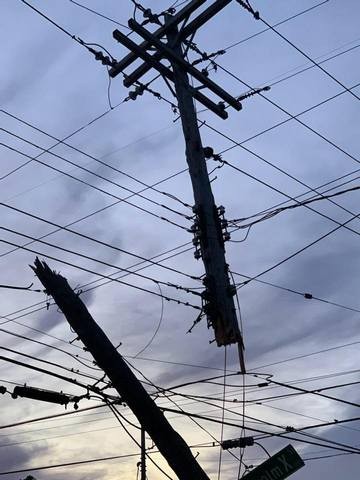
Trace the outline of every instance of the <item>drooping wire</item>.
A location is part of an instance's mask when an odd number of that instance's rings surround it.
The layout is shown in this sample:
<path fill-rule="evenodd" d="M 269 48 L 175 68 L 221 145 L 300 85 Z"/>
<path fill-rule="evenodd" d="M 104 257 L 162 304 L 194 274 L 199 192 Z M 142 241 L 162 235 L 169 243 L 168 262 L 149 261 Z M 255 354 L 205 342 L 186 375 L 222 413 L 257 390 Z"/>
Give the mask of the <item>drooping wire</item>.
<path fill-rule="evenodd" d="M 227 364 L 227 347 L 225 344 L 224 351 L 224 373 L 223 394 L 222 415 L 221 420 L 222 424 L 221 425 L 220 438 L 220 442 L 223 443 L 224 429 L 225 407 L 226 384 Z M 222 450 L 221 444 L 219 450 L 218 471 L 217 476 L 217 480 L 220 480 L 221 476 L 222 456 Z"/>
<path fill-rule="evenodd" d="M 164 298 L 160 283 L 157 283 L 161 296 L 161 309 L 159 321 L 152 336 L 151 337 L 144 347 L 143 347 L 135 354 L 133 358 L 137 358 L 140 355 L 145 351 L 146 351 L 148 347 L 152 344 L 160 329 L 163 320 L 164 312 Z"/>

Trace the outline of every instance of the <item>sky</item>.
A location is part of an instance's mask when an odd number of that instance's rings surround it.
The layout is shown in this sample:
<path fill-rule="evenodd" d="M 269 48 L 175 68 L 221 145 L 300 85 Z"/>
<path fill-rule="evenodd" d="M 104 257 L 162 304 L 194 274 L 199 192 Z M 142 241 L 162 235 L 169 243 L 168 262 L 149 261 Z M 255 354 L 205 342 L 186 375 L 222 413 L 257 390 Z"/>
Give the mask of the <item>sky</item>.
<path fill-rule="evenodd" d="M 285 211 L 252 226 L 235 230 L 226 244 L 226 258 L 237 285 L 249 277 L 261 276 L 238 289 L 248 375 L 241 378 L 236 347 L 218 348 L 204 319 L 187 333 L 198 315 L 199 297 L 168 284 L 201 291 L 202 261 L 194 259 L 190 229 L 193 197 L 185 156 L 184 140 L 173 93 L 160 77 L 149 86 L 161 99 L 147 91 L 133 102 L 119 75 L 109 82 L 108 71 L 74 36 L 119 60 L 129 52 L 112 37 L 114 28 L 129 34 L 127 22 L 135 13 L 131 0 L 116 1 L 28 0 L 31 4 L 68 32 L 63 32 L 20 0 L 1 0 L 2 69 L 0 95 L 0 179 L 1 185 L 0 284 L 43 289 L 29 267 L 38 256 L 68 279 L 108 337 L 132 366 L 137 376 L 165 389 L 195 381 L 178 389 L 176 397 L 156 399 L 158 404 L 235 424 L 222 427 L 219 423 L 167 413 L 170 423 L 184 438 L 211 480 L 237 480 L 240 461 L 228 452 L 219 453 L 218 440 L 240 437 L 244 413 L 247 436 L 254 430 L 279 434 L 288 426 L 298 428 L 331 422 L 330 426 L 314 428 L 284 438 L 253 433 L 260 444 L 245 449 L 242 466 L 258 465 L 270 455 L 291 443 L 306 462 L 291 478 L 305 480 L 322 476 L 334 480 L 345 474 L 348 480 L 358 479 L 359 456 L 341 450 L 360 446 L 358 421 L 334 424 L 334 420 L 357 418 L 359 400 L 359 299 L 357 278 L 360 272 L 359 249 L 358 190 Z M 197 33 L 193 40 L 202 52 L 226 51 L 216 57 L 217 68 L 209 68 L 210 78 L 235 97 L 268 85 L 272 90 L 244 99 L 240 113 L 229 107 L 227 121 L 197 105 L 202 142 L 221 154 L 224 164 L 209 160 L 207 164 L 216 204 L 225 206 L 227 220 L 243 219 L 283 204 L 288 206 L 320 194 L 333 194 L 359 185 L 359 42 L 358 23 L 360 4 L 354 0 L 278 0 L 274 2 L 252 1 L 262 20 L 257 20 L 234 0 Z M 51 300 L 42 292 L 1 288 L 0 333 L 0 383 L 9 391 L 1 397 L 0 476 L 14 480 L 33 474 L 37 479 L 104 480 L 136 478 L 139 449 L 107 407 L 96 398 L 81 400 L 78 413 L 27 424 L 27 420 L 64 413 L 64 407 L 10 396 L 17 384 L 83 396 L 85 389 L 28 367 L 39 367 L 90 386 L 103 376 Z M 271 384 L 271 380 L 310 391 L 335 386 L 322 392 L 333 399 L 313 394 L 286 396 L 297 391 Z M 164 0 L 145 1 L 141 4 L 159 14 L 172 5 Z M 136 426 L 126 425 L 138 442 L 137 420 L 125 405 L 118 410 Z M 173 479 L 174 474 L 154 449 L 148 453 Z M 148 479 L 166 478 L 148 460 Z M 116 456 L 124 458 L 56 467 L 60 465 Z M 143 78 L 147 83 L 157 76 L 153 70 Z M 214 102 L 220 99 L 210 92 L 203 90 Z M 135 10 L 136 20 L 143 21 L 140 9 Z M 189 50 L 189 62 L 199 57 Z M 256 386 L 270 378 L 268 387 Z M 9 359 L 25 363 L 21 366 L 10 363 Z M 203 381 L 218 376 L 214 384 Z M 145 387 L 154 394 L 155 386 Z"/>

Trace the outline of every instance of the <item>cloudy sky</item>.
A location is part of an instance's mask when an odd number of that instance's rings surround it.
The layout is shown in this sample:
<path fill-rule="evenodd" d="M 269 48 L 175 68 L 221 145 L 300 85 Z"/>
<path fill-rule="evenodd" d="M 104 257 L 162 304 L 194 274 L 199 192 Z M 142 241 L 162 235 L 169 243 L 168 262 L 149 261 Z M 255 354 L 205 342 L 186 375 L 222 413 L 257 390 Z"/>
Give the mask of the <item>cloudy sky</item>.
<path fill-rule="evenodd" d="M 0 284 L 42 288 L 29 267 L 37 255 L 67 278 L 81 296 L 98 323 L 135 369 L 135 374 L 165 388 L 200 380 L 191 386 L 179 388 L 172 399 L 158 398 L 158 405 L 177 408 L 234 424 L 223 429 L 219 423 L 168 414 L 169 421 L 183 435 L 211 479 L 236 480 L 240 462 L 226 451 L 221 457 L 221 474 L 219 478 L 219 448 L 211 442 L 240 436 L 243 418 L 248 429 L 279 433 L 288 425 L 296 428 L 358 417 L 359 341 L 358 327 L 360 306 L 357 278 L 360 272 L 359 249 L 358 191 L 287 211 L 253 226 L 245 239 L 247 229 L 235 230 L 225 249 L 236 284 L 278 265 L 252 282 L 238 290 L 248 371 L 274 375 L 272 380 L 309 390 L 338 386 L 322 392 L 336 400 L 312 394 L 284 397 L 296 390 L 271 384 L 262 388 L 255 386 L 266 377 L 245 376 L 245 411 L 241 376 L 226 376 L 225 408 L 222 412 L 224 349 L 217 347 L 204 319 L 187 335 L 198 314 L 199 296 L 156 282 L 160 280 L 200 291 L 203 265 L 193 257 L 189 227 L 193 199 L 180 122 L 170 103 L 177 102 L 161 78 L 150 85 L 164 100 L 146 92 L 135 101 L 127 100 L 130 91 L 123 86 L 121 74 L 110 82 L 106 68 L 70 35 L 107 49 L 118 60 L 128 52 L 111 37 L 115 27 L 128 34 L 127 22 L 134 14 L 133 2 L 83 0 L 80 4 L 105 16 L 97 15 L 71 0 L 30 0 L 31 4 L 69 32 L 68 36 L 20 0 L 1 0 L 2 69 L 0 95 L 1 213 Z M 275 2 L 253 1 L 263 20 L 257 21 L 234 0 L 193 38 L 201 52 L 227 51 L 216 58 L 218 69 L 209 68 L 211 78 L 234 96 L 271 84 L 271 90 L 245 100 L 241 113 L 229 108 L 226 122 L 198 105 L 203 144 L 223 154 L 224 166 L 209 159 L 208 168 L 217 205 L 225 205 L 227 220 L 248 217 L 283 203 L 294 204 L 297 196 L 304 200 L 325 191 L 330 194 L 359 185 L 360 146 L 359 141 L 359 3 L 355 0 L 279 0 Z M 16 423 L 64 412 L 63 407 L 19 398 L 14 401 L 8 393 L 1 397 L 0 476 L 14 480 L 31 473 L 39 479 L 136 479 L 139 449 L 106 407 L 12 427 Z M 90 385 L 102 376 L 82 349 L 64 318 L 44 293 L 1 289 L 1 344 L 0 383 L 10 391 L 18 384 L 82 395 L 84 388 L 25 367 L 40 367 Z M 307 463 L 293 478 L 303 480 L 323 475 L 334 480 L 345 474 L 348 480 L 358 479 L 359 455 L 348 454 L 349 446 L 360 446 L 359 425 L 357 421 L 308 430 L 285 438 L 272 437 L 258 440 L 272 454 L 291 442 Z M 260 446 L 247 447 L 243 460 L 246 466 L 260 464 L 267 456 Z M 226 371 L 235 374 L 239 368 L 236 347 L 227 348 Z M 38 468 L 124 455 L 124 458 L 48 469 Z M 171 3 L 143 1 L 142 5 L 162 13 Z M 165 478 L 149 461 L 149 480 Z M 152 451 L 152 458 L 174 478 L 164 459 Z M 98 399 L 80 401 L 80 409 L 101 404 Z M 281 262 L 328 233 L 324 238 L 288 260 Z M 120 413 L 137 422 L 125 405 Z M 129 425 L 130 432 L 139 441 L 139 430 Z M 26 366 L 13 365 L 3 358 L 24 362 Z M 285 21 L 275 28 L 285 39 L 267 27 Z M 201 381 L 219 375 L 214 384 Z M 148 82 L 157 75 L 151 71 L 145 78 Z M 128 272 L 141 268 L 142 277 Z M 316 299 L 304 299 L 304 292 L 311 293 Z M 140 10 L 135 11 L 136 19 L 143 20 Z M 199 57 L 189 51 L 191 62 Z"/>

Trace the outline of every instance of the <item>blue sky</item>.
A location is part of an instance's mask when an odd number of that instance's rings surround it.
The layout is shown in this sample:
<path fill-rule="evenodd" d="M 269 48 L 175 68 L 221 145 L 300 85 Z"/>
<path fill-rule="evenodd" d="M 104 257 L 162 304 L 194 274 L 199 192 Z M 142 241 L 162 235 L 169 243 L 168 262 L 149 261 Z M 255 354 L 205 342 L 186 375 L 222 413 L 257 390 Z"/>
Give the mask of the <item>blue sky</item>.
<path fill-rule="evenodd" d="M 57 258 L 47 262 L 67 277 L 74 288 L 95 287 L 82 295 L 93 316 L 125 357 L 157 385 L 167 387 L 223 373 L 224 351 L 211 342 L 213 335 L 203 320 L 190 334 L 185 334 L 197 316 L 197 310 L 142 291 L 133 286 L 160 293 L 156 283 L 132 274 L 125 278 L 129 286 L 103 278 L 140 261 L 127 253 L 146 258 L 156 257 L 173 270 L 153 265 L 140 272 L 152 278 L 188 287 L 202 286 L 190 277 L 203 275 L 203 267 L 183 245 L 190 241 L 187 204 L 193 203 L 180 122 L 169 104 L 146 92 L 135 101 L 125 101 L 130 91 L 123 86 L 121 75 L 109 82 L 107 71 L 88 51 L 19 0 L 1 0 L 2 71 L 0 92 L 1 104 L 1 207 L 0 284 L 40 286 L 29 268 L 36 254 L 7 244 L 25 245 L 29 240 L 25 235 L 38 239 L 56 229 L 43 219 L 98 240 L 97 244 L 63 229 L 26 248 Z M 272 85 L 272 90 L 245 100 L 241 113 L 229 108 L 226 122 L 199 107 L 203 144 L 211 146 L 228 164 L 219 169 L 214 161 L 207 163 L 217 204 L 225 206 L 227 219 L 248 217 L 309 191 L 336 187 L 330 193 L 357 186 L 360 156 L 359 133 L 359 43 L 358 22 L 360 6 L 355 0 L 308 1 L 282 0 L 271 2 L 255 1 L 252 4 L 270 26 L 310 9 L 274 28 L 335 78 L 328 75 L 286 41 L 254 18 L 234 1 L 193 38 L 199 48 L 209 53 L 223 49 L 227 52 L 216 59 L 219 69 L 210 71 L 210 77 L 235 97 L 257 87 Z M 358 331 L 359 219 L 354 220 L 260 278 L 293 291 L 286 291 L 254 281 L 239 289 L 248 370 L 275 375 L 273 379 L 286 383 L 298 380 L 301 388 L 314 389 L 358 381 Z M 2 430 L 0 442 L 1 472 L 139 452 L 107 410 L 101 410 Z M 252 227 L 244 243 L 245 230 L 235 231 L 225 250 L 232 272 L 254 277 L 358 214 L 359 194 L 357 190 L 334 199 L 335 204 L 326 200 L 285 212 Z M 1 351 L 1 355 L 38 365 L 34 360 L 24 360 L 21 352 L 96 376 L 100 374 L 53 347 L 89 358 L 88 353 L 80 351 L 64 318 L 54 307 L 45 308 L 47 299 L 43 293 L 2 290 L 1 315 L 6 323 L 0 327 L 1 345 L 18 353 Z M 81 4 L 113 19 L 100 18 L 70 0 L 33 0 L 29 2 L 82 41 L 102 45 L 118 60 L 128 52 L 111 37 L 115 27 L 127 34 L 127 21 L 134 14 L 131 2 L 84 0 Z M 359 416 L 357 407 L 310 394 L 247 405 L 245 414 L 277 425 L 298 427 Z M 137 457 L 59 469 L 32 472 L 39 479 L 90 479 L 135 478 Z M 358 479 L 359 461 L 356 454 L 311 460 L 292 478 L 304 480 L 325 474 L 331 480 L 345 473 L 348 480 Z M 1 361 L 0 382 L 12 392 L 11 382 L 81 394 L 84 390 L 47 376 Z M 1 425 L 62 412 L 62 407 L 3 396 Z M 202 421 L 209 434 L 188 419 L 169 417 L 190 445 L 205 443 L 221 437 L 220 425 Z M 308 431 L 345 445 L 360 444 L 357 422 Z M 212 479 L 218 478 L 219 448 L 202 448 L 198 460 Z M 221 409 L 178 397 L 174 399 L 193 412 L 221 418 Z M 181 389 L 183 395 L 222 396 L 222 385 L 202 384 Z M 342 453 L 316 446 L 291 441 L 304 458 Z M 328 391 L 329 395 L 357 404 L 359 398 L 357 384 Z M 222 480 L 236 479 L 238 462 L 226 453 L 222 458 Z M 246 389 L 248 400 L 289 393 L 289 389 Z M 162 294 L 198 306 L 198 297 L 163 286 Z M 228 377 L 227 400 L 241 399 L 241 377 Z M 264 452 L 255 446 L 246 450 L 244 462 L 255 465 L 264 459 Z M 151 84 L 152 89 L 171 102 L 177 102 L 161 78 Z M 241 425 L 241 405 L 228 404 L 227 420 Z M 273 454 L 290 440 L 271 438 L 261 442 Z M 228 348 L 227 370 L 238 371 L 236 348 Z M 166 1 L 141 2 L 158 13 L 170 6 Z M 149 189 L 122 202 L 125 197 L 159 181 L 158 192 Z M 239 428 L 224 427 L 223 438 L 239 437 Z M 133 358 L 150 340 L 161 319 L 161 326 L 152 343 L 138 358 Z M 309 292 L 323 301 L 307 300 L 295 292 Z M 149 464 L 149 478 L 159 479 L 163 476 Z M 164 261 L 165 253 L 177 247 L 177 255 Z M 4 476 L 10 480 L 24 478 L 27 473 Z M 100 404 L 93 400 L 80 402 L 80 407 Z M 66 143 L 52 146 L 79 129 Z M 154 457 L 166 469 L 165 463 L 156 453 Z M 39 221 L 19 211 L 42 217 Z M 320 186 L 346 175 L 343 180 Z M 158 404 L 172 406 L 164 398 Z M 234 274 L 237 283 L 245 280 Z M 258 381 L 249 376 L 249 385 Z M 61 373 L 57 366 L 48 369 Z"/>

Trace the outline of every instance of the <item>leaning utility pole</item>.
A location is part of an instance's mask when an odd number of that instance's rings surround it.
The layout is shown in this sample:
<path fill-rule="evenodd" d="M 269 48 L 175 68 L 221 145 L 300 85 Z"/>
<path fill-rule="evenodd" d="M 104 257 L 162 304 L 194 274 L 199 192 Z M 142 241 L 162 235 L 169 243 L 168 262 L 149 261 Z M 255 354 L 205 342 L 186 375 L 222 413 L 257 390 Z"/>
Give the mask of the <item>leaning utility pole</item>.
<path fill-rule="evenodd" d="M 79 297 L 71 288 L 65 278 L 50 269 L 45 262 L 41 262 L 37 257 L 34 267 L 31 267 L 43 285 L 47 294 L 51 295 L 56 303 L 79 338 L 92 355 L 96 363 L 106 374 L 122 399 L 128 406 L 137 418 L 141 426 L 150 436 L 163 456 L 180 480 L 210 480 L 197 462 L 186 443 L 182 438 L 172 427 L 163 414 L 102 330 L 96 323 Z"/>
<path fill-rule="evenodd" d="M 133 84 L 140 86 L 139 79 L 152 68 L 158 71 L 168 84 L 173 83 L 186 146 L 186 157 L 192 184 L 195 203 L 194 209 L 195 221 L 191 230 L 194 234 L 195 258 L 202 258 L 206 273 L 204 280 L 203 309 L 208 321 L 208 325 L 214 329 L 216 342 L 220 346 L 234 343 L 238 344 L 241 370 L 245 374 L 244 347 L 242 337 L 239 327 L 234 303 L 235 287 L 230 281 L 229 270 L 225 257 L 225 242 L 228 238 L 223 207 L 216 206 L 210 183 L 206 162 L 206 151 L 202 144 L 194 102 L 194 98 L 222 118 L 227 119 L 224 101 L 238 111 L 242 108 L 240 102 L 206 76 L 208 75 L 185 60 L 184 45 L 186 51 L 192 44 L 191 40 L 199 28 L 231 2 L 231 0 L 218 0 L 213 2 L 194 19 L 188 23 L 190 17 L 201 5 L 209 3 L 205 0 L 192 0 L 174 16 L 168 12 L 164 14 L 165 23 L 161 25 L 159 16 L 155 15 L 147 8 L 143 13 L 146 18 L 162 26 L 152 33 L 132 19 L 128 23 L 129 27 L 142 38 L 143 42 L 139 45 L 118 30 L 113 31 L 114 38 L 132 51 L 109 70 L 113 78 L 139 58 L 145 62 L 129 74 L 124 74 L 124 85 L 128 87 Z M 202 93 L 204 87 L 222 99 L 218 105 Z M 190 85 L 189 74 L 200 84 L 197 88 Z M 166 58 L 170 63 L 171 69 L 159 61 Z M 153 55 L 148 54 L 149 49 L 156 50 Z M 183 24 L 179 30 L 179 25 L 183 20 Z M 161 38 L 166 37 L 166 44 Z"/>

